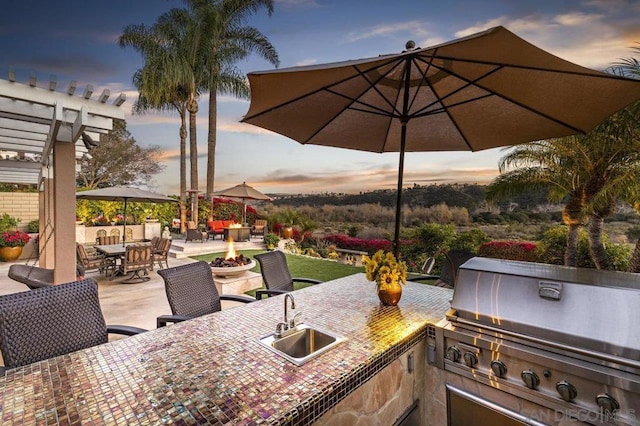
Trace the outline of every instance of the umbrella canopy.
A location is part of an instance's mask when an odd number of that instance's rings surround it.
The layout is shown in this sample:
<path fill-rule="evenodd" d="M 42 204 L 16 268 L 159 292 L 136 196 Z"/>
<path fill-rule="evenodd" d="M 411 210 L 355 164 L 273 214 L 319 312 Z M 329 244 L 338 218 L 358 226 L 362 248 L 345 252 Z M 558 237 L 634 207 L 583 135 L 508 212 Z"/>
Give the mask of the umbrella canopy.
<path fill-rule="evenodd" d="M 214 192 L 214 195 L 225 197 L 236 198 L 242 199 L 243 205 L 243 215 L 242 222 L 245 223 L 246 221 L 246 205 L 245 200 L 249 199 L 271 201 L 272 199 L 266 195 L 258 191 L 244 182 L 243 183 L 220 191 Z"/>
<path fill-rule="evenodd" d="M 523 40 L 503 27 L 495 28 L 433 47 L 420 49 L 407 42 L 407 50 L 401 53 L 345 62 L 248 73 L 252 94 L 250 109 L 242 121 L 280 133 L 302 143 L 346 148 L 375 152 L 400 152 L 394 252 L 398 254 L 404 152 L 434 151 L 481 150 L 548 138 L 587 132 L 610 115 L 640 98 L 640 81 L 623 78 L 588 69 L 556 57 Z"/>
<path fill-rule="evenodd" d="M 125 241 L 126 221 L 127 202 L 148 202 L 152 203 L 173 202 L 177 202 L 178 200 L 156 193 L 131 187 L 110 187 L 80 192 L 76 194 L 76 199 L 111 201 L 124 201 L 123 246 Z"/>

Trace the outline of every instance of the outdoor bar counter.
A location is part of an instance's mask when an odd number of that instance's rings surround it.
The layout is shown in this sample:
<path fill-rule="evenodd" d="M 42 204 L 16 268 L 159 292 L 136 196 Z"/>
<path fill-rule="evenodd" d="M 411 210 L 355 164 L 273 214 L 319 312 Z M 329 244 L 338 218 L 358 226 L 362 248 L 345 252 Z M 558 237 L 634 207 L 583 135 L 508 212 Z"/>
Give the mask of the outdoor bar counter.
<path fill-rule="evenodd" d="M 0 383 L 2 398 L 0 404 L 2 424 L 156 424 L 169 423 L 192 424 L 310 424 L 418 343 L 424 341 L 428 324 L 434 324 L 444 317 L 452 294 L 451 290 L 408 282 L 397 308 L 380 306 L 373 283 L 366 280 L 364 274 L 357 274 L 294 292 L 297 313 L 302 311 L 300 321 L 345 337 L 346 341 L 302 366 L 296 366 L 260 344 L 257 339 L 273 331 L 283 317 L 283 295 L 252 303 L 63 356 L 8 371 Z"/>

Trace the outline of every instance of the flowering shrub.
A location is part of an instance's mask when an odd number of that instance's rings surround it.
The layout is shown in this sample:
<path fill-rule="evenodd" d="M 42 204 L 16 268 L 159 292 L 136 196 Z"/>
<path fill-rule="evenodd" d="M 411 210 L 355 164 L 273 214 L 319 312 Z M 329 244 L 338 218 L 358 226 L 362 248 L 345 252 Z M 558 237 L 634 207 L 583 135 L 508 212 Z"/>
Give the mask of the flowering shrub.
<path fill-rule="evenodd" d="M 326 235 L 325 240 L 336 245 L 339 248 L 362 251 L 366 251 L 368 253 L 374 253 L 379 250 L 387 251 L 391 249 L 392 244 L 391 241 L 383 239 L 365 239 L 350 237 L 344 234 Z"/>
<path fill-rule="evenodd" d="M 21 231 L 16 230 L 14 231 L 7 231 L 3 232 L 0 236 L 0 247 L 23 247 L 30 241 L 30 237 L 28 233 Z"/>
<path fill-rule="evenodd" d="M 538 260 L 536 243 L 524 241 L 492 241 L 481 244 L 478 255 L 485 257 L 534 262 Z"/>

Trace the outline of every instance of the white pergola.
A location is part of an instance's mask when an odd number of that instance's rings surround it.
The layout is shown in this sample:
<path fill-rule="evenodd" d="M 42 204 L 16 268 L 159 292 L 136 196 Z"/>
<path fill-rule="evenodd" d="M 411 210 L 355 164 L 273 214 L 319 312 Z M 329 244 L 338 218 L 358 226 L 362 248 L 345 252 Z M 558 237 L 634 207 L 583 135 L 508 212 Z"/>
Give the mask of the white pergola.
<path fill-rule="evenodd" d="M 109 103 L 110 91 L 106 89 L 96 98 L 92 99 L 93 87 L 88 84 L 82 93 L 76 94 L 76 82 L 72 80 L 65 92 L 56 92 L 56 82 L 53 78 L 45 84 L 47 88 L 38 88 L 35 76 L 31 76 L 28 84 L 16 83 L 14 74 L 10 73 L 9 80 L 0 80 L 0 151 L 17 152 L 16 158 L 0 159 L 0 183 L 36 184 L 39 190 L 41 246 L 40 267 L 55 269 L 54 278 L 56 283 L 75 280 L 75 182 L 76 160 L 86 153 L 87 149 L 81 137 L 83 133 L 104 134 L 112 129 L 114 119 L 125 119 L 121 106 L 125 101 L 125 95 L 121 94 Z"/>

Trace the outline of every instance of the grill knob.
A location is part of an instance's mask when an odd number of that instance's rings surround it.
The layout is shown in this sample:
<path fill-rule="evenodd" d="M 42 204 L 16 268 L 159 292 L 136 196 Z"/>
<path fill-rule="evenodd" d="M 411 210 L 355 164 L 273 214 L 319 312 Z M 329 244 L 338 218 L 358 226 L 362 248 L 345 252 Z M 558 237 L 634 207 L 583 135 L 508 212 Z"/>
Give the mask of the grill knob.
<path fill-rule="evenodd" d="M 449 360 L 455 362 L 459 362 L 461 355 L 460 350 L 455 346 L 449 346 L 447 349 L 445 357 Z"/>
<path fill-rule="evenodd" d="M 596 398 L 596 402 L 599 407 L 604 410 L 607 414 L 611 414 L 620 408 L 619 404 L 616 399 L 609 395 L 605 393 L 606 394 L 599 394 Z"/>
<path fill-rule="evenodd" d="M 476 354 L 470 351 L 466 351 L 464 355 L 464 362 L 468 367 L 473 368 L 477 365 L 478 361 L 478 358 Z"/>
<path fill-rule="evenodd" d="M 556 383 L 556 389 L 559 394 L 564 401 L 570 402 L 577 397 L 577 391 L 575 387 L 570 383 L 564 380 Z"/>
<path fill-rule="evenodd" d="M 526 387 L 531 388 L 529 389 L 534 389 L 539 385 L 540 381 L 540 380 L 537 374 L 532 370 L 528 369 L 529 370 L 523 370 L 521 374 L 521 377 Z"/>
<path fill-rule="evenodd" d="M 506 376 L 507 372 L 507 368 L 504 362 L 503 362 L 499 360 L 495 360 L 491 362 L 491 369 L 496 376 L 502 378 Z"/>

